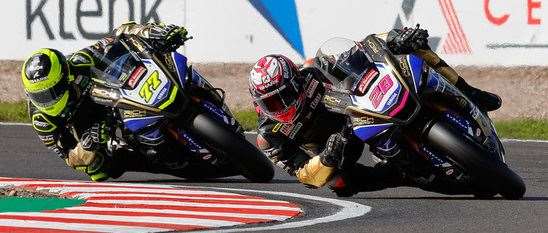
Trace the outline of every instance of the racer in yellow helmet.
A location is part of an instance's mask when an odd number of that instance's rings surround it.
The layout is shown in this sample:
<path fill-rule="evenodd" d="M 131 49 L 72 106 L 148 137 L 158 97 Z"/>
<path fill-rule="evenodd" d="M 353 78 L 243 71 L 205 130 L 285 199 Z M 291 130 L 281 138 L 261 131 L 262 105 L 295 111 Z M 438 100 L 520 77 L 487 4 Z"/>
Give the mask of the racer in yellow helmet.
<path fill-rule="evenodd" d="M 177 26 L 152 23 L 145 24 L 127 23 L 117 28 L 112 34 L 100 40 L 95 44 L 67 56 L 63 55 L 60 51 L 49 48 L 42 48 L 32 53 L 22 66 L 21 75 L 24 90 L 29 99 L 28 106 L 33 127 L 42 142 L 62 158 L 72 168 L 85 172 L 93 181 L 100 181 L 119 176 L 126 170 L 150 170 L 146 161 L 139 160 L 140 156 L 133 156 L 127 151 L 119 151 L 115 153 L 106 149 L 108 138 L 112 133 L 111 110 L 101 105 L 94 103 L 88 95 L 93 74 L 92 69 L 104 70 L 108 64 L 102 64 L 102 58 L 106 57 L 115 58 L 123 54 L 123 46 L 117 42 L 117 37 L 121 35 L 136 35 L 148 42 L 152 47 L 160 52 L 171 52 L 181 45 L 181 36 L 185 36 L 187 32 L 185 28 Z"/>
<path fill-rule="evenodd" d="M 43 112 L 51 116 L 56 116 L 60 115 L 62 110 L 64 110 L 68 102 L 69 92 L 69 66 L 64 56 L 59 51 L 52 49 L 39 49 L 31 55 L 31 56 L 23 66 L 22 77 L 23 85 L 31 103 Z"/>

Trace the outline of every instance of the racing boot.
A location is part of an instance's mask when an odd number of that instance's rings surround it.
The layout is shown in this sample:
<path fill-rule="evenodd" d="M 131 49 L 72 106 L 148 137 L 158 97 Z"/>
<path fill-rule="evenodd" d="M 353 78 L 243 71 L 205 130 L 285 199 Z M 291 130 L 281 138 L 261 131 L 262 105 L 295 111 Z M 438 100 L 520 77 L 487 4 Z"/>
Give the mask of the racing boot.
<path fill-rule="evenodd" d="M 463 78 L 459 76 L 457 72 L 451 67 L 434 52 L 429 49 L 419 49 L 414 52 L 424 59 L 429 66 L 434 68 L 438 73 L 442 74 L 445 79 L 454 85 L 467 96 L 478 106 L 481 111 L 486 112 L 497 110 L 501 107 L 502 101 L 498 95 L 484 91 L 480 90 L 469 85 Z"/>
<path fill-rule="evenodd" d="M 344 176 L 340 175 L 334 178 L 331 182 L 333 183 L 329 185 L 329 187 L 333 193 L 334 192 L 337 196 L 338 197 L 350 197 L 358 193 L 359 191 L 353 186 L 349 184 L 347 184 L 347 182 Z"/>
<path fill-rule="evenodd" d="M 496 110 L 500 108 L 502 104 L 502 99 L 498 95 L 478 89 L 469 85 L 463 78 L 459 76 L 455 86 L 460 90 L 468 97 L 478 106 L 480 110 L 484 112 L 488 112 Z"/>
<path fill-rule="evenodd" d="M 405 180 L 403 175 L 398 170 L 386 163 L 382 162 L 371 167 L 356 163 L 351 169 L 344 170 L 336 177 L 332 180 L 332 184 L 328 187 L 339 197 L 350 197 L 360 192 L 366 192 L 382 190 L 388 188 L 392 188 L 400 186 L 408 185 Z"/>

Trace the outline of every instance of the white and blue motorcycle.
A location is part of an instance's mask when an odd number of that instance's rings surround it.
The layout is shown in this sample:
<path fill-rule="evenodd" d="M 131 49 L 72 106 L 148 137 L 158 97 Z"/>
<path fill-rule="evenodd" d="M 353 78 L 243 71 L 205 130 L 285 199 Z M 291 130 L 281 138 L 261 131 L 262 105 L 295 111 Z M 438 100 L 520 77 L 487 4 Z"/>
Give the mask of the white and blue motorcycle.
<path fill-rule="evenodd" d="M 384 41 L 374 36 L 369 36 L 362 43 L 342 38 L 333 38 L 324 43 L 317 53 L 317 65 L 326 77 L 327 88 L 323 102 L 330 111 L 347 115 L 352 123 L 351 127 L 354 134 L 365 142 L 383 133 L 397 128 L 399 133 L 396 139 L 409 154 L 427 163 L 432 173 L 472 187 L 479 197 L 490 197 L 499 194 L 508 199 L 517 199 L 523 197 L 525 190 L 525 185 L 522 179 L 507 166 L 504 156 L 505 152 L 489 117 L 455 87 L 423 61 L 420 57 L 413 55 L 393 55 L 388 49 Z"/>
<path fill-rule="evenodd" d="M 153 145 L 161 139 L 170 141 L 161 145 L 174 147 L 179 152 L 182 163 L 191 166 L 195 163 L 209 163 L 225 170 L 229 167 L 253 182 L 268 182 L 274 177 L 273 167 L 269 159 L 246 139 L 242 129 L 224 102 L 224 93 L 221 89 L 215 88 L 194 69 L 188 66 L 186 57 L 177 52 L 163 53 L 155 53 L 146 42 L 135 36 L 127 36 L 119 39 L 128 52 L 112 61 L 105 61 L 109 67 L 103 71 L 98 71 L 99 75 L 94 80 L 90 93 L 95 102 L 112 108 L 114 119 L 118 126 L 117 145 L 125 146 L 135 150 L 141 144 Z"/>

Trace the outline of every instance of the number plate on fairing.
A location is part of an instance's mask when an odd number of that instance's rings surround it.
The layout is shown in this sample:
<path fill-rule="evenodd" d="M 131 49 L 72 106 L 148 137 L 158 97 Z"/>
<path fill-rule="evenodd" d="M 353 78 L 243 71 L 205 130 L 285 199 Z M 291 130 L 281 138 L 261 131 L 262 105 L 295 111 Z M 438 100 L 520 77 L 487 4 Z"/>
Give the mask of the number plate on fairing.
<path fill-rule="evenodd" d="M 379 74 L 373 82 L 365 95 L 361 96 L 352 96 L 352 103 L 361 108 L 376 112 L 383 113 L 394 106 L 397 102 L 399 96 L 401 92 L 402 88 L 401 84 L 399 83 L 397 79 L 392 73 L 390 69 L 386 68 L 381 64 L 377 64 Z"/>
<path fill-rule="evenodd" d="M 169 97 L 170 90 L 172 83 L 164 74 L 158 66 L 153 63 L 149 61 L 143 61 L 143 63 L 146 68 L 146 72 L 144 75 L 140 75 L 140 77 L 133 77 L 128 80 L 128 82 L 132 82 L 133 89 L 121 89 L 122 96 L 127 99 L 139 103 L 154 107 L 158 107 L 165 99 Z"/>

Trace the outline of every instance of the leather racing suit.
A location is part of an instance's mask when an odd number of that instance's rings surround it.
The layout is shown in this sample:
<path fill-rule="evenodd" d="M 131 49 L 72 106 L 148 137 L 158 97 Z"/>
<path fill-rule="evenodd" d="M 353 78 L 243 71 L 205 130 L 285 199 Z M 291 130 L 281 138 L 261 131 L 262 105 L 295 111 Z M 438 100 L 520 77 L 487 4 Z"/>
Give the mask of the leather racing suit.
<path fill-rule="evenodd" d="M 321 82 L 323 74 L 316 68 L 309 65 L 309 59 L 300 70 L 299 78 L 307 84 L 304 88 L 306 99 L 303 111 L 293 124 L 283 124 L 274 120 L 259 112 L 259 121 L 257 143 L 258 147 L 277 165 L 308 187 L 317 188 L 329 183 L 332 190 L 339 196 L 350 196 L 361 191 L 374 191 L 392 187 L 405 186 L 418 187 L 425 190 L 448 194 L 461 194 L 470 192 L 468 188 L 450 183 L 451 181 L 435 177 L 429 172 L 428 164 L 424 164 L 410 156 L 398 144 L 396 139 L 397 131 L 388 131 L 371 139 L 366 142 L 377 163 L 372 167 L 363 165 L 356 162 L 362 154 L 364 147 L 364 143 L 351 133 L 351 124 L 346 116 L 328 111 L 321 101 L 324 91 L 324 86 Z M 339 132 L 346 140 L 343 150 L 340 163 L 335 167 L 330 167 L 320 162 L 320 154 L 324 149 L 329 136 Z M 460 78 L 457 73 L 432 51 L 426 47 L 412 51 L 420 56 L 432 67 L 446 76 L 449 81 L 453 84 Z M 388 34 L 375 34 L 379 38 L 386 40 Z M 388 47 L 392 50 L 395 46 L 388 43 Z M 391 162 L 400 160 L 404 162 Z"/>
<path fill-rule="evenodd" d="M 57 117 L 53 117 L 41 112 L 29 101 L 28 107 L 34 129 L 43 143 L 60 157 L 66 161 L 68 165 L 79 170 L 77 164 L 87 164 L 94 169 L 100 169 L 101 172 L 91 171 L 83 169 L 93 181 L 100 181 L 121 176 L 125 171 L 140 171 L 158 173 L 164 173 L 187 178 L 210 178 L 226 176 L 236 174 L 233 170 L 214 167 L 206 163 L 190 166 L 180 159 L 181 152 L 175 153 L 176 146 L 166 146 L 167 141 L 161 140 L 148 144 L 144 141 L 138 141 L 139 149 L 115 148 L 108 143 L 115 133 L 114 125 L 111 108 L 94 103 L 88 94 L 91 87 L 91 79 L 95 74 L 93 70 L 105 70 L 108 65 L 101 61 L 108 60 L 112 61 L 126 53 L 122 44 L 115 41 L 118 35 L 136 35 L 158 48 L 179 45 L 169 45 L 155 37 L 155 30 L 164 29 L 164 25 L 152 23 L 143 25 L 132 23 L 122 25 L 115 30 L 113 34 L 102 39 L 90 46 L 65 57 L 69 63 L 71 74 L 75 77 L 74 84 L 75 88 L 70 90 L 72 96 L 77 96 L 78 101 L 69 103 L 69 107 Z"/>

